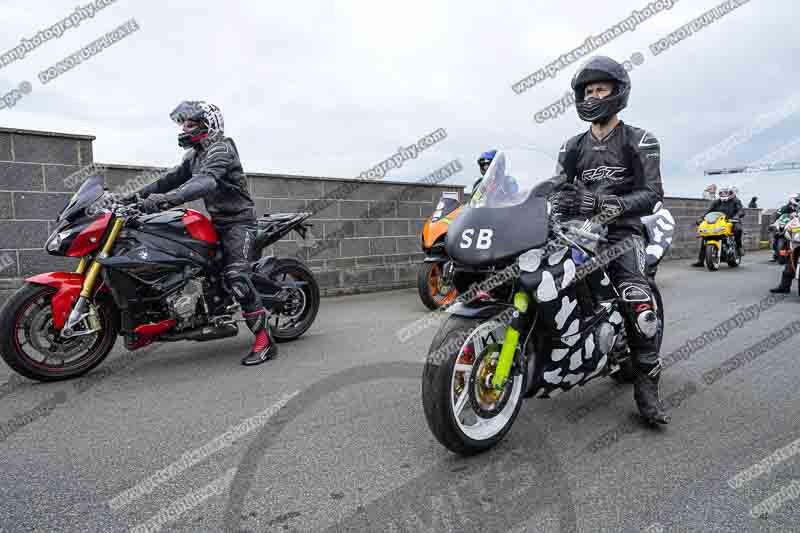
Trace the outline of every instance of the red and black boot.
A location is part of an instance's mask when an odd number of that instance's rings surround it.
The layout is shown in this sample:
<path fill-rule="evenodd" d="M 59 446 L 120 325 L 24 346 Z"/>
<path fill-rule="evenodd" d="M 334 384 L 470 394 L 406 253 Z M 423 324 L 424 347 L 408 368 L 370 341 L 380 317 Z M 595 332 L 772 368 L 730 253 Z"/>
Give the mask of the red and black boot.
<path fill-rule="evenodd" d="M 270 327 L 267 321 L 267 311 L 263 308 L 259 310 L 251 313 L 243 313 L 246 323 L 249 328 L 255 335 L 255 342 L 249 354 L 242 359 L 241 364 L 248 366 L 257 365 L 265 362 L 277 356 L 278 352 L 277 346 L 271 334 Z"/>

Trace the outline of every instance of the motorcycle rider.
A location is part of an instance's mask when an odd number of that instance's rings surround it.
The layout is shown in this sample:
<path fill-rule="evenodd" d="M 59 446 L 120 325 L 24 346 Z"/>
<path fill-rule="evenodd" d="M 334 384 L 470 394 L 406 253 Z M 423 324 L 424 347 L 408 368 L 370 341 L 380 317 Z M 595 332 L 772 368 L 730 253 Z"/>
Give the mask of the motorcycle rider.
<path fill-rule="evenodd" d="M 788 198 L 787 204 L 778 209 L 775 214 L 775 221 L 781 216 L 785 214 L 789 214 L 798 212 L 798 204 L 800 201 L 800 194 L 796 193 L 791 193 Z"/>
<path fill-rule="evenodd" d="M 560 216 L 575 216 L 590 217 L 601 212 L 617 215 L 607 225 L 608 246 L 633 238 L 635 248 L 614 259 L 608 266 L 611 279 L 622 298 L 631 352 L 637 375 L 634 391 L 634 398 L 643 419 L 666 425 L 670 420 L 659 399 L 659 387 L 661 364 L 657 342 L 658 320 L 654 310 L 654 299 L 645 271 L 644 229 L 640 217 L 651 214 L 657 203 L 664 199 L 660 168 L 660 145 L 653 133 L 622 123 L 617 114 L 626 107 L 631 88 L 630 78 L 623 66 L 609 57 L 595 56 L 586 61 L 572 79 L 578 117 L 592 125 L 588 130 L 569 139 L 560 149 L 555 182 L 566 182 L 554 196 L 554 211 Z"/>
<path fill-rule="evenodd" d="M 243 365 L 257 365 L 275 357 L 278 351 L 270 330 L 266 311 L 250 278 L 247 274 L 254 251 L 252 247 L 255 236 L 255 218 L 254 205 L 234 140 L 224 136 L 224 119 L 218 106 L 202 101 L 183 101 L 170 113 L 170 118 L 183 129 L 178 138 L 178 145 L 187 150 L 181 163 L 154 182 L 123 198 L 125 203 L 139 202 L 139 209 L 146 213 L 159 212 L 202 198 L 216 230 L 223 250 L 224 269 L 223 275 L 230 291 L 241 306 L 246 323 L 255 336 L 255 341 L 251 350 L 241 361 Z"/>
<path fill-rule="evenodd" d="M 483 180 L 483 177 L 488 169 L 497 153 L 497 149 L 493 149 L 484 152 L 480 155 L 477 161 L 479 167 L 480 173 L 482 177 L 477 179 L 472 186 L 472 190 L 471 195 L 474 196 Z"/>
<path fill-rule="evenodd" d="M 791 290 L 791 285 L 794 278 L 793 265 L 791 265 L 791 261 L 787 261 L 781 276 L 781 281 L 777 287 L 770 289 L 770 292 L 775 293 L 789 293 Z M 777 210 L 776 215 L 777 215 L 776 219 L 785 214 L 797 214 L 800 209 L 797 204 L 800 203 L 800 194 L 792 193 L 789 197 L 788 204 Z"/>
<path fill-rule="evenodd" d="M 743 232 L 740 221 L 745 215 L 744 206 L 737 196 L 735 187 L 724 185 L 719 188 L 719 197 L 709 207 L 701 218 L 697 220 L 697 225 L 701 224 L 704 216 L 711 212 L 720 212 L 724 213 L 727 219 L 733 223 L 733 228 L 737 251 L 740 257 L 744 255 L 742 245 L 742 236 Z M 693 267 L 703 267 L 704 265 L 706 251 L 701 239 L 700 249 L 697 262 L 692 264 Z"/>

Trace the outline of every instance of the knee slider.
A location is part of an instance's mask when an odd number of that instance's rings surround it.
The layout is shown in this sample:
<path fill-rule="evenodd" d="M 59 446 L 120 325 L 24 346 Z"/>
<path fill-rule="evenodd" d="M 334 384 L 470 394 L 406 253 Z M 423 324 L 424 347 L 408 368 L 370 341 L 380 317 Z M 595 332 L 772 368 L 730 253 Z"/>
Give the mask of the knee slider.
<path fill-rule="evenodd" d="M 621 295 L 633 323 L 639 333 L 644 337 L 649 339 L 655 337 L 658 331 L 658 319 L 653 307 L 651 294 L 649 288 L 633 284 L 625 284 L 620 287 L 621 291 Z"/>
<path fill-rule="evenodd" d="M 638 331 L 646 338 L 654 338 L 658 331 L 658 320 L 657 316 L 649 304 L 643 304 L 637 307 L 637 311 L 635 317 L 635 324 Z M 643 309 L 646 305 L 647 309 Z"/>

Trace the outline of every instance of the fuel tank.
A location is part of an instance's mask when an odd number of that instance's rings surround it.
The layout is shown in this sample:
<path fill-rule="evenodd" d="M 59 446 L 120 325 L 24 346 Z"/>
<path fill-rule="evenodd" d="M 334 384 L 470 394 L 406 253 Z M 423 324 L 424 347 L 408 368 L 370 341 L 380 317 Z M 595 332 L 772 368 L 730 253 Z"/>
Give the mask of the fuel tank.
<path fill-rule="evenodd" d="M 139 217 L 139 230 L 151 233 L 183 243 L 187 241 L 197 241 L 208 246 L 216 246 L 218 242 L 218 235 L 210 221 L 200 212 L 190 209 L 174 210 Z"/>
<path fill-rule="evenodd" d="M 135 274 L 141 279 L 153 280 L 160 279 L 166 274 L 183 271 L 186 267 L 199 266 L 204 269 L 214 268 L 218 258 L 218 235 L 210 221 L 199 212 L 189 209 L 181 209 L 137 217 L 136 221 L 122 231 L 117 242 L 117 248 L 121 253 L 101 261 L 106 266 Z"/>

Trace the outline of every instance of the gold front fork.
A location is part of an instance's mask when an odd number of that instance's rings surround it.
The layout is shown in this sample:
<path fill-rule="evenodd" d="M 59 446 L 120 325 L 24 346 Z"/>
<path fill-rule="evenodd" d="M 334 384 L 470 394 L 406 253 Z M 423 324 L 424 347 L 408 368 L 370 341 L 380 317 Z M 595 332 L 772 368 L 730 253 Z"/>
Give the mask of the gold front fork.
<path fill-rule="evenodd" d="M 90 298 L 91 294 L 95 287 L 96 281 L 102 267 L 98 261 L 94 259 L 89 267 L 87 275 L 82 287 L 81 296 L 87 299 Z M 111 231 L 98 256 L 102 258 L 108 257 L 119 234 L 123 227 L 124 223 L 123 219 L 118 218 L 114 220 Z M 85 267 L 85 261 L 82 259 L 78 268 Z"/>
<path fill-rule="evenodd" d="M 86 257 L 82 257 L 77 267 L 75 272 L 78 274 L 83 274 L 85 273 L 89 263 Z"/>

